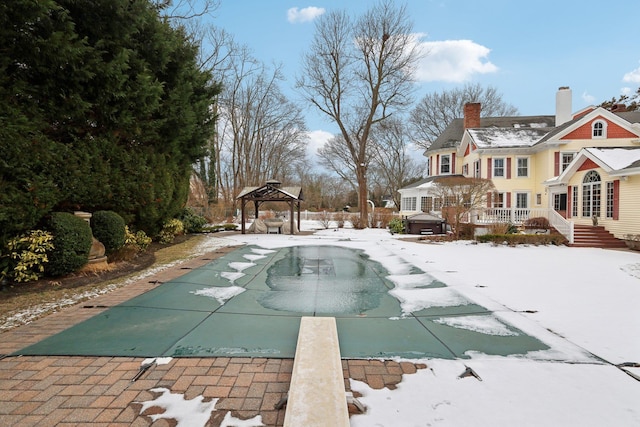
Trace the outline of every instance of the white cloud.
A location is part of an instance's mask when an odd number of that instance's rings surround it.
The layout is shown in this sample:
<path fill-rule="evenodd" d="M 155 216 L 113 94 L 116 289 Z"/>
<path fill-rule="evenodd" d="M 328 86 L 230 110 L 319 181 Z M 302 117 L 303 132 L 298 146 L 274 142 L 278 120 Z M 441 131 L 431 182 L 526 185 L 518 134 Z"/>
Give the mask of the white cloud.
<path fill-rule="evenodd" d="M 300 9 L 297 7 L 290 8 L 287 12 L 287 18 L 290 23 L 301 23 L 311 21 L 325 12 L 325 9 L 311 6 L 304 8 Z"/>
<path fill-rule="evenodd" d="M 623 87 L 620 92 L 621 92 L 622 95 L 626 95 L 628 96 L 632 94 L 634 92 L 632 88 L 628 87 Z"/>
<path fill-rule="evenodd" d="M 592 95 L 588 94 L 586 91 L 582 93 L 581 97 L 585 103 L 591 105 L 595 103 L 596 98 Z"/>
<path fill-rule="evenodd" d="M 489 48 L 478 44 L 470 40 L 448 40 L 432 42 L 421 42 L 421 48 L 425 54 L 418 67 L 416 74 L 416 78 L 421 81 L 435 81 L 462 82 L 468 80 L 475 74 L 483 74 L 496 72 L 498 67 L 486 59 L 490 52 Z"/>
<path fill-rule="evenodd" d="M 640 67 L 638 67 L 638 68 L 627 73 L 623 76 L 623 80 L 624 82 L 635 83 L 640 83 Z"/>
<path fill-rule="evenodd" d="M 316 158 L 318 149 L 323 146 L 326 142 L 334 136 L 332 133 L 322 130 L 316 130 L 308 132 L 308 136 L 307 155 L 312 159 Z"/>

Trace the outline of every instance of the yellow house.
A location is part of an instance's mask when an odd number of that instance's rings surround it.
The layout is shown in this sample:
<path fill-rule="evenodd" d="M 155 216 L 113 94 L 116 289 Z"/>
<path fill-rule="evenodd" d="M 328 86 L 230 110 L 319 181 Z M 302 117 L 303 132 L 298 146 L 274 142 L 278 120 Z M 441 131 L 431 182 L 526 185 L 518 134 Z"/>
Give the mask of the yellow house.
<path fill-rule="evenodd" d="M 530 217 L 544 216 L 573 243 L 575 225 L 593 224 L 595 215 L 597 222 L 619 238 L 629 233 L 640 234 L 640 181 L 633 162 L 624 165 L 619 161 L 612 165 L 612 148 L 625 148 L 625 159 L 632 161 L 640 150 L 640 112 L 627 112 L 619 107 L 611 111 L 597 107 L 590 107 L 571 114 L 571 89 L 562 86 L 556 95 L 556 114 L 544 116 L 481 117 L 481 105 L 475 102 L 465 105 L 463 119 L 455 119 L 424 154 L 428 160 L 426 184 L 436 176 L 455 174 L 466 176 L 491 179 L 496 191 L 486 195 L 486 208 L 481 212 L 474 213 L 470 219 L 474 222 L 502 221 L 517 224 Z M 421 211 L 429 212 L 437 203 L 429 192 L 429 185 L 414 185 L 401 189 L 401 215 L 409 216 Z M 585 179 L 586 164 L 594 167 L 600 180 L 592 173 L 590 184 L 578 182 Z M 615 207 L 617 215 L 612 217 L 614 187 L 616 192 Z"/>

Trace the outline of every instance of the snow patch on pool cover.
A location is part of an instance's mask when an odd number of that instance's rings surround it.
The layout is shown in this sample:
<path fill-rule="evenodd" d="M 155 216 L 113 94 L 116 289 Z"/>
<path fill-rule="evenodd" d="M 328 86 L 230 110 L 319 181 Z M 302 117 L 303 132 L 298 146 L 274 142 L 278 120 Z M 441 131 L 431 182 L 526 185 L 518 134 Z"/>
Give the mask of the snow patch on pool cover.
<path fill-rule="evenodd" d="M 506 325 L 494 317 L 485 315 L 475 315 L 471 316 L 447 317 L 435 320 L 433 322 L 457 328 L 464 329 L 489 335 L 500 336 L 518 336 L 518 333 L 509 329 Z"/>
<path fill-rule="evenodd" d="M 225 302 L 233 297 L 242 293 L 246 290 L 242 287 L 236 286 L 231 286 L 229 287 L 221 287 L 207 288 L 191 292 L 190 293 L 200 296 L 208 297 L 216 299 L 220 305 L 224 305 Z"/>

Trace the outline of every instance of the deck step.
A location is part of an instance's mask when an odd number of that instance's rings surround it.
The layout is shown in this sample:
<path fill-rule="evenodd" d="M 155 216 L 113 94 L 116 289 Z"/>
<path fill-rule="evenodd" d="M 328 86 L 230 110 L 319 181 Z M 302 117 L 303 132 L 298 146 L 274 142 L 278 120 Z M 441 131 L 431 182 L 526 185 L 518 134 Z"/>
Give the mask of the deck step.
<path fill-rule="evenodd" d="M 570 246 L 575 247 L 586 247 L 607 248 L 611 249 L 618 248 L 626 248 L 626 245 L 623 240 L 615 238 L 613 235 L 602 226 L 595 226 L 575 225 L 574 230 L 574 243 Z"/>

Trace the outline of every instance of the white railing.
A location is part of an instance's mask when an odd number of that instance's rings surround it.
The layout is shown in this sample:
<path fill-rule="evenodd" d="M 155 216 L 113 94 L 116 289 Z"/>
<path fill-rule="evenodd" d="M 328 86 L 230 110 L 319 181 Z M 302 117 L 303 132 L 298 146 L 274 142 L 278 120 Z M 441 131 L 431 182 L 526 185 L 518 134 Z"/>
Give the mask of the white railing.
<path fill-rule="evenodd" d="M 474 223 L 479 224 L 504 223 L 508 223 L 516 225 L 522 225 L 527 219 L 538 217 L 549 218 L 548 209 L 537 209 L 515 208 L 487 208 L 475 212 L 472 216 Z"/>
<path fill-rule="evenodd" d="M 566 237 L 570 244 L 574 241 L 574 231 L 573 222 L 569 221 L 563 217 L 556 211 L 552 209 L 534 209 L 512 208 L 486 208 L 478 211 L 475 211 L 470 215 L 473 223 L 478 224 L 509 223 L 517 226 L 521 225 L 530 218 L 543 217 L 549 220 L 549 224 Z"/>
<path fill-rule="evenodd" d="M 569 221 L 563 217 L 556 211 L 552 209 L 549 209 L 549 214 L 548 218 L 551 226 L 555 228 L 558 232 L 562 234 L 566 237 L 570 244 L 574 244 L 574 223 L 571 221 Z"/>

